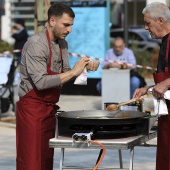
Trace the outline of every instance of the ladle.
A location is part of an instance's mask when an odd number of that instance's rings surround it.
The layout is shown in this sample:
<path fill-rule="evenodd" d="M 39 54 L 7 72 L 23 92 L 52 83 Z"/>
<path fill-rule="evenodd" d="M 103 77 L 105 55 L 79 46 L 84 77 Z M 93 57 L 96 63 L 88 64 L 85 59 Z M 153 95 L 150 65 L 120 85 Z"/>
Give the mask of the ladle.
<path fill-rule="evenodd" d="M 106 110 L 109 111 L 115 111 L 116 110 L 121 106 L 134 102 L 140 99 L 134 98 L 131 99 L 125 102 L 123 102 L 119 104 L 111 104 L 108 106 L 107 106 Z M 141 95 L 140 100 L 146 97 L 147 96 L 142 96 Z"/>

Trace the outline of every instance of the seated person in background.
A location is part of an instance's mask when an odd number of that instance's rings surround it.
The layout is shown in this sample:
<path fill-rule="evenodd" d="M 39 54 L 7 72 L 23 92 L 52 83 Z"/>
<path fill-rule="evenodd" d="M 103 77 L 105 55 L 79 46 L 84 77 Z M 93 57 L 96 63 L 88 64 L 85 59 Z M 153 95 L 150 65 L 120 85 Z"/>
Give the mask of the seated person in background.
<path fill-rule="evenodd" d="M 104 61 L 103 64 L 103 69 L 116 68 L 122 68 L 120 67 L 131 69 L 130 82 L 130 98 L 132 98 L 134 91 L 141 86 L 140 78 L 136 75 L 138 74 L 132 74 L 136 72 L 134 70 L 136 66 L 136 59 L 132 50 L 131 50 L 126 47 L 125 48 L 125 43 L 123 39 L 119 37 L 117 38 L 116 38 L 113 44 L 113 48 L 109 49 L 106 54 L 104 59 L 114 61 L 112 62 L 107 61 L 109 62 Z M 96 87 L 99 92 L 101 92 L 101 82 L 99 82 Z M 125 63 L 123 65 L 123 67 L 121 63 Z"/>

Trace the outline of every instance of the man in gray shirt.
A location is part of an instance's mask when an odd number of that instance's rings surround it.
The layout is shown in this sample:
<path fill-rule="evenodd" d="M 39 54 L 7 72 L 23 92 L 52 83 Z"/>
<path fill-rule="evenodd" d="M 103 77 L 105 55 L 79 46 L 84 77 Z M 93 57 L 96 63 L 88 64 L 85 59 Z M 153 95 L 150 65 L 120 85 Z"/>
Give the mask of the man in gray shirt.
<path fill-rule="evenodd" d="M 16 117 L 17 121 L 16 130 L 17 158 L 17 170 L 53 170 L 53 156 L 54 150 L 48 147 L 49 139 L 54 137 L 55 131 L 56 120 L 54 112 L 60 107 L 55 104 L 59 101 L 61 88 L 64 83 L 80 75 L 83 71 L 85 67 L 89 70 L 96 71 L 99 65 L 99 62 L 92 62 L 88 57 L 84 57 L 78 61 L 72 69 L 70 69 L 68 61 L 68 46 L 65 38 L 71 31 L 75 15 L 72 9 L 66 5 L 61 3 L 58 3 L 51 6 L 48 11 L 48 26 L 43 31 L 36 34 L 27 41 L 23 47 L 21 64 L 20 68 L 21 76 L 21 81 L 19 89 L 19 95 L 20 99 L 17 103 L 17 112 Z"/>

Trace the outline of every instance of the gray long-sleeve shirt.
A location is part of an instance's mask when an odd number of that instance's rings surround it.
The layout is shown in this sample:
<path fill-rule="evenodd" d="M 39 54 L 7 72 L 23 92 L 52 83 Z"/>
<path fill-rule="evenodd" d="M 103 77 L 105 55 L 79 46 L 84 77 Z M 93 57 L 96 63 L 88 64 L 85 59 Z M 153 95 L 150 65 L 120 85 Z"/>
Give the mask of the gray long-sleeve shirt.
<path fill-rule="evenodd" d="M 19 89 L 19 96 L 22 97 L 35 87 L 39 90 L 47 89 L 53 87 L 55 87 L 61 85 L 61 83 L 59 75 L 48 75 L 47 70 L 47 68 L 49 60 L 49 55 L 50 55 L 47 38 L 45 33 L 46 29 L 36 34 L 30 38 L 28 40 L 25 44 L 22 51 L 22 58 L 20 67 L 21 81 Z M 61 63 L 61 58 L 59 46 L 59 43 L 62 50 L 63 67 L 63 71 L 65 72 L 69 70 L 70 70 L 70 68 L 68 60 L 68 46 L 66 41 L 64 40 L 59 40 L 58 43 L 51 41 L 52 45 L 52 59 L 51 70 L 55 72 L 61 72 L 61 67 L 62 67 Z"/>

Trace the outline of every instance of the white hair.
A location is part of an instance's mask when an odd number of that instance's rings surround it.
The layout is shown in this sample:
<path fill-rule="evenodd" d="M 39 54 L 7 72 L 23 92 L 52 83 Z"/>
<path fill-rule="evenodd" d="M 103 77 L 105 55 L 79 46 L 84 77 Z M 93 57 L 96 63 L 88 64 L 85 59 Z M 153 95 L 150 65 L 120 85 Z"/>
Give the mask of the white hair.
<path fill-rule="evenodd" d="M 151 18 L 155 20 L 155 21 L 159 18 L 157 17 L 162 17 L 165 21 L 166 23 L 170 24 L 170 11 L 168 7 L 163 3 L 158 2 L 154 2 L 150 4 L 149 4 L 143 9 L 142 14 L 149 13 Z"/>

